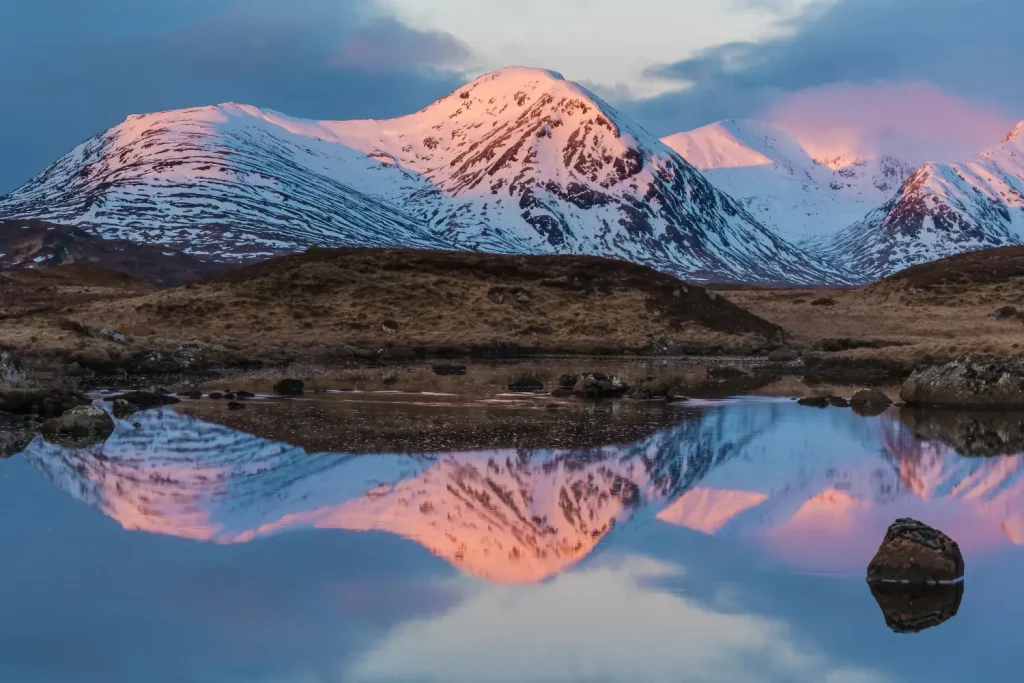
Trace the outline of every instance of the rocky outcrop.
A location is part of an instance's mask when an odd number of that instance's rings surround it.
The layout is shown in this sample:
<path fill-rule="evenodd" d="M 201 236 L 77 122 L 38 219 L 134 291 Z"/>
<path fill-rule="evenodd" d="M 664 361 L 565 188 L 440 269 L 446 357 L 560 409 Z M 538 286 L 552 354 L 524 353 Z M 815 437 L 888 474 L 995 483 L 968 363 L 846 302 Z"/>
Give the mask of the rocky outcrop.
<path fill-rule="evenodd" d="M 59 417 L 46 420 L 42 426 L 42 434 L 46 440 L 56 444 L 77 448 L 83 448 L 101 443 L 107 440 L 113 432 L 115 427 L 113 420 L 103 409 L 92 405 L 85 405 L 72 408 Z"/>
<path fill-rule="evenodd" d="M 79 405 L 89 404 L 88 398 L 79 392 L 68 389 L 56 388 L 16 388 L 0 388 L 0 412 L 4 412 L 19 415 L 34 415 L 43 418 L 57 417 L 69 409 Z"/>
<path fill-rule="evenodd" d="M 964 407 L 993 408 L 1024 407 L 1024 360 L 1016 358 L 1001 358 L 970 353 L 944 365 L 918 368 L 903 385 L 900 396 L 908 404 L 933 407 Z"/>
<path fill-rule="evenodd" d="M 21 360 L 16 356 L 6 351 L 0 351 L 0 384 L 20 385 L 29 378 L 29 373 Z"/>
<path fill-rule="evenodd" d="M 850 403 L 856 413 L 863 416 L 877 416 L 884 412 L 892 405 L 892 401 L 883 392 L 876 390 L 866 390 L 858 390 L 850 399 Z"/>
<path fill-rule="evenodd" d="M 283 379 L 274 385 L 274 390 L 276 394 L 284 396 L 296 396 L 304 394 L 304 383 L 302 380 L 290 379 Z M 217 399 L 223 396 L 218 394 Z M 210 397 L 213 398 L 213 393 Z"/>
<path fill-rule="evenodd" d="M 870 584 L 870 589 L 883 614 L 887 626 L 896 633 L 916 633 L 940 625 L 957 614 L 964 592 L 963 581 L 952 584 L 927 585 L 921 584 L 900 584 L 875 582 Z"/>
<path fill-rule="evenodd" d="M 964 561 L 958 545 L 945 534 L 914 519 L 902 518 L 895 521 L 889 528 L 878 551 L 867 568 L 867 580 L 871 582 L 890 582 L 923 584 L 934 583 L 948 583 L 961 579 L 964 574 Z"/>
<path fill-rule="evenodd" d="M 573 386 L 573 393 L 578 396 L 591 399 L 620 398 L 629 391 L 629 384 L 622 378 L 601 373 L 587 373 L 579 376 Z"/>

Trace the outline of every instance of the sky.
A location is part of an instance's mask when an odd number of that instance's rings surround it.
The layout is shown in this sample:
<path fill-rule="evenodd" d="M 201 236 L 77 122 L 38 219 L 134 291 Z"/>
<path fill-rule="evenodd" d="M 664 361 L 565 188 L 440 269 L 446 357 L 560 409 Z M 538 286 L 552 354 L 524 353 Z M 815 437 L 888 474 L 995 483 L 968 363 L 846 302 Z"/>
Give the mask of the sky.
<path fill-rule="evenodd" d="M 1024 6 L 1019 0 L 517 0 L 113 0 L 0 0 L 0 194 L 15 188 L 82 140 L 122 121 L 128 114 L 232 101 L 276 109 L 296 116 L 323 119 L 392 117 L 415 111 L 474 77 L 509 64 L 554 69 L 594 90 L 656 135 L 666 135 L 727 118 L 762 118 L 828 138 L 840 130 L 866 148 L 898 144 L 909 156 L 965 158 L 998 141 L 1024 113 L 1024 94 L 1019 75 L 1024 50 L 1018 41 Z"/>

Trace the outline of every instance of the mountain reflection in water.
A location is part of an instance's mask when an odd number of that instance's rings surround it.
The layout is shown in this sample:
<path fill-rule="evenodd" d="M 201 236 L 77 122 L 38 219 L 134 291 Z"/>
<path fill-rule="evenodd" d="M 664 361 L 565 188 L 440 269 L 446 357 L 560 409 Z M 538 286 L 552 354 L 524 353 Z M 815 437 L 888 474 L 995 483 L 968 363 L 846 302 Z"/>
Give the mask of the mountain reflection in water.
<path fill-rule="evenodd" d="M 302 528 L 385 531 L 415 541 L 461 569 L 495 583 L 535 583 L 558 574 L 587 555 L 610 533 L 624 534 L 642 520 L 678 525 L 707 534 L 745 537 L 763 545 L 771 555 L 803 571 L 861 574 L 889 523 L 897 516 L 917 516 L 948 532 L 969 555 L 1024 541 L 1024 494 L 1020 456 L 969 458 L 960 456 L 946 440 L 922 441 L 892 412 L 873 418 L 858 417 L 846 409 L 810 410 L 784 400 L 744 399 L 691 408 L 685 420 L 631 444 L 574 449 L 513 449 L 403 455 L 316 453 L 256 437 L 166 409 L 137 414 L 101 446 L 74 451 L 36 439 L 23 456 L 61 487 L 127 528 L 227 545 Z"/>

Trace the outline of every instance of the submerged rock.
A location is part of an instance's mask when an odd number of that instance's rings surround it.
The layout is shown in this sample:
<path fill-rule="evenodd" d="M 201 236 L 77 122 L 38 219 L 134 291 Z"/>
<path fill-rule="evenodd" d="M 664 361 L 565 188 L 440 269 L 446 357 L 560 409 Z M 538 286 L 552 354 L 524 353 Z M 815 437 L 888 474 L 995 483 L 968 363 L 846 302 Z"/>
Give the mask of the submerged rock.
<path fill-rule="evenodd" d="M 620 377 L 607 375 L 602 373 L 590 373 L 579 376 L 573 388 L 573 393 L 578 396 L 594 399 L 609 398 L 618 398 L 626 394 L 629 390 L 629 384 Z"/>
<path fill-rule="evenodd" d="M 895 521 L 889 528 L 878 551 L 867 568 L 867 581 L 872 582 L 928 583 L 951 582 L 961 579 L 964 574 L 964 561 L 958 545 L 945 534 L 914 519 L 902 518 Z"/>
<path fill-rule="evenodd" d="M 506 386 L 509 391 L 523 393 L 534 392 L 543 390 L 544 386 L 542 382 L 537 378 L 524 376 Z"/>
<path fill-rule="evenodd" d="M 936 407 L 999 407 L 1024 407 L 1024 359 L 998 357 L 970 353 L 944 365 L 918 368 L 904 384 L 900 393 L 902 400 L 909 404 Z"/>
<path fill-rule="evenodd" d="M 830 399 L 833 397 L 825 396 L 812 396 L 798 399 L 798 405 L 819 408 L 827 408 L 830 404 Z"/>
<path fill-rule="evenodd" d="M 107 440 L 113 432 L 115 427 L 113 420 L 103 409 L 92 405 L 85 405 L 72 408 L 59 417 L 46 420 L 42 425 L 41 431 L 46 440 L 58 444 L 78 448 L 82 448 L 98 444 Z"/>
<path fill-rule="evenodd" d="M 304 394 L 304 381 L 296 379 L 283 379 L 274 385 L 274 390 L 276 394 L 284 396 L 295 396 Z"/>
<path fill-rule="evenodd" d="M 876 390 L 858 390 L 849 401 L 855 412 L 863 416 L 875 416 L 881 414 L 892 405 L 892 401 L 883 392 Z"/>
<path fill-rule="evenodd" d="M 139 410 L 138 407 L 123 399 L 119 398 L 113 401 L 112 408 L 113 415 L 118 419 L 126 419 Z"/>
<path fill-rule="evenodd" d="M 115 396 L 112 400 L 116 401 L 120 400 L 129 403 L 139 409 L 144 410 L 152 408 L 180 403 L 179 399 L 172 396 L 164 390 L 146 391 L 141 390 L 128 392 Z"/>
<path fill-rule="evenodd" d="M 924 584 L 902 584 L 877 582 L 869 583 L 870 589 L 883 614 L 887 626 L 896 633 L 916 633 L 940 625 L 956 615 L 962 600 L 964 589 L 964 582 L 960 581 L 953 584 L 928 585 Z"/>

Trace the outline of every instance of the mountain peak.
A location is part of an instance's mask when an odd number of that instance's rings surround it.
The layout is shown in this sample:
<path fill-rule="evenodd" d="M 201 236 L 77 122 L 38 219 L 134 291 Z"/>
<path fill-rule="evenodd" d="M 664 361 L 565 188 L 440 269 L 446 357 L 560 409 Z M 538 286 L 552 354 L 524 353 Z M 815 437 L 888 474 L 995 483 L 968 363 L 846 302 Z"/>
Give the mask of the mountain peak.
<path fill-rule="evenodd" d="M 1006 137 L 1003 142 L 1008 142 L 1015 141 L 1024 142 L 1024 120 L 1020 120 L 1013 128 Z"/>

